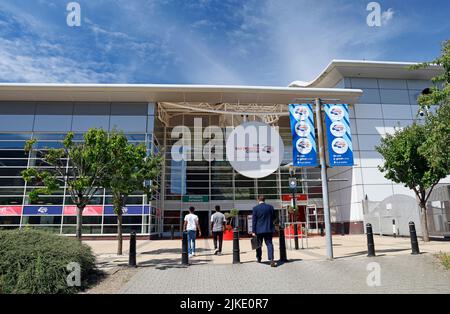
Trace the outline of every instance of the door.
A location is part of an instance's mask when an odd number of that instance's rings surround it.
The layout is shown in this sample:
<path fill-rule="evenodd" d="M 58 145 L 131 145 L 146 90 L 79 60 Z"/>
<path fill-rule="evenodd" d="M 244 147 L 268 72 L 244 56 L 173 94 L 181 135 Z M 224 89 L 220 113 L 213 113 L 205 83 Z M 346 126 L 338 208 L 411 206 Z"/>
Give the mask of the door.
<path fill-rule="evenodd" d="M 209 212 L 207 211 L 199 211 L 194 213 L 199 217 L 199 225 L 202 232 L 202 238 L 208 238 L 209 236 L 209 229 L 210 225 L 209 220 Z"/>

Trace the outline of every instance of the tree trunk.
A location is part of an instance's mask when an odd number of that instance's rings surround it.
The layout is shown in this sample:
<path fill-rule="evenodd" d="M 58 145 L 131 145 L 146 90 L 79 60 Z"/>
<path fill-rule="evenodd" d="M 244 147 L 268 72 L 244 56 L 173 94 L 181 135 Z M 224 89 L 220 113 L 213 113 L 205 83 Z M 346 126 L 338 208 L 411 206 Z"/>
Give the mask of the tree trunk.
<path fill-rule="evenodd" d="M 421 219 L 423 242 L 428 242 L 430 241 L 429 236 L 428 224 L 427 211 L 426 204 L 422 203 L 420 204 L 421 210 Z"/>
<path fill-rule="evenodd" d="M 82 215 L 84 208 L 84 206 L 77 206 L 77 210 L 76 229 L 76 238 L 80 241 L 82 241 Z"/>
<path fill-rule="evenodd" d="M 122 225 L 122 210 L 120 209 L 117 214 L 118 226 L 118 236 L 117 234 L 118 240 L 118 246 L 117 253 L 118 255 L 122 255 L 123 254 L 122 250 L 123 246 Z"/>

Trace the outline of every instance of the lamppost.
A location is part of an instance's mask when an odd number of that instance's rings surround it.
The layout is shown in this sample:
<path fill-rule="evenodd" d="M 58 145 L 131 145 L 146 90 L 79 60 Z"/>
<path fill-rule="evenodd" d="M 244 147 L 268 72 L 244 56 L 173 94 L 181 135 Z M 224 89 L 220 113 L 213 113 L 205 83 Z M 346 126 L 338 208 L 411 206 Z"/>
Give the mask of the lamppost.
<path fill-rule="evenodd" d="M 322 102 L 320 98 L 315 99 L 316 119 L 316 124 L 318 135 L 319 149 L 320 165 L 321 171 L 322 189 L 323 199 L 326 241 L 327 258 L 330 260 L 334 259 L 333 252 L 332 237 L 331 226 L 330 211 L 329 206 L 328 183 L 327 169 L 325 153 L 325 134 L 323 129 L 322 106 Z"/>
<path fill-rule="evenodd" d="M 298 212 L 296 204 L 296 195 L 297 183 L 295 167 L 290 165 L 289 170 L 290 175 L 289 184 L 292 194 L 293 209 L 295 217 L 294 222 L 294 238 L 295 250 L 299 250 L 298 233 L 298 225 L 297 227 Z"/>

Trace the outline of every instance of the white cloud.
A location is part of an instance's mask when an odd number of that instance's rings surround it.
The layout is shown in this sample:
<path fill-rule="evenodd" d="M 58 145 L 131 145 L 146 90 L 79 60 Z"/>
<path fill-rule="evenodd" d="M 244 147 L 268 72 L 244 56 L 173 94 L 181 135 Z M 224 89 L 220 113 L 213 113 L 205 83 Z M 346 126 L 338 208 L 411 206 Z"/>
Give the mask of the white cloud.
<path fill-rule="evenodd" d="M 64 82 L 124 82 L 135 81 L 152 83 L 161 81 L 175 83 L 242 84 L 286 85 L 295 80 L 311 80 L 333 59 L 379 59 L 383 57 L 386 42 L 398 35 L 405 26 L 400 18 L 393 19 L 395 13 L 391 8 L 383 13 L 383 22 L 391 25 L 376 30 L 369 28 L 365 22 L 366 8 L 355 6 L 352 1 L 342 3 L 338 6 L 333 1 L 284 0 L 282 5 L 277 0 L 249 0 L 244 2 L 233 0 L 214 1 L 208 0 L 179 4 L 179 10 L 173 11 L 173 2 L 166 0 L 148 0 L 136 2 L 117 0 L 112 4 L 105 0 L 83 3 L 83 12 L 94 12 L 96 15 L 84 15 L 82 28 L 76 36 L 84 47 L 76 47 L 81 43 L 74 41 L 70 46 L 62 45 L 60 38 L 44 20 L 9 5 L 5 10 L 15 15 L 28 34 L 15 38 L 3 37 L 0 47 L 0 80 Z M 105 7 L 111 5 L 106 16 L 101 14 Z M 4 9 L 0 3 L 0 11 Z"/>
<path fill-rule="evenodd" d="M 264 65 L 264 72 L 260 73 L 260 77 L 270 82 L 272 76 L 277 76 L 283 85 L 295 80 L 310 80 L 320 73 L 332 59 L 378 59 L 383 57 L 385 42 L 401 33 L 403 25 L 399 23 L 389 28 L 384 28 L 376 30 L 366 27 L 364 7 L 358 12 L 358 7 L 351 3 L 342 3 L 338 6 L 334 2 L 328 1 L 294 0 L 284 0 L 282 5 L 276 0 L 249 1 L 244 9 L 239 12 L 241 22 L 241 26 L 238 30 L 228 33 L 236 49 L 242 49 L 249 58 L 258 59 L 260 63 Z"/>
<path fill-rule="evenodd" d="M 389 10 L 383 12 L 382 15 L 382 25 L 387 25 L 393 20 L 395 13 L 395 11 L 391 8 L 387 9 Z"/>
<path fill-rule="evenodd" d="M 113 81 L 117 81 L 117 75 L 107 71 L 99 71 L 103 65 L 92 62 L 79 63 L 69 58 L 59 55 L 51 55 L 44 52 L 50 49 L 54 51 L 62 48 L 47 42 L 43 42 L 37 45 L 29 40 L 14 40 L 0 39 L 0 81 L 15 82 L 35 82 L 58 83 L 89 83 Z"/>

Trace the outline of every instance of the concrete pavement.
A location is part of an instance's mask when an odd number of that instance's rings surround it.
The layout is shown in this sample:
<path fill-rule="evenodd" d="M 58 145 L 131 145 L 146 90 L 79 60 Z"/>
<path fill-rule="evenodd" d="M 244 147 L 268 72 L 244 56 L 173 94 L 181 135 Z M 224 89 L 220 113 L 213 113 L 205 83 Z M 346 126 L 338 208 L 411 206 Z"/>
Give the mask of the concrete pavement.
<path fill-rule="evenodd" d="M 360 258 L 342 259 L 333 261 L 313 260 L 289 262 L 276 268 L 272 268 L 265 264 L 258 264 L 254 262 L 247 262 L 239 265 L 209 264 L 196 265 L 185 267 L 177 265 L 162 267 L 154 266 L 144 267 L 123 286 L 119 293 L 130 294 L 162 294 L 166 293 L 185 294 L 290 294 L 319 293 L 331 294 L 364 293 L 372 294 L 385 293 L 397 293 L 402 294 L 419 293 L 432 294 L 441 293 L 450 294 L 450 272 L 444 270 L 430 254 L 420 256 L 400 255 L 372 258 Z M 374 278 L 374 273 L 378 268 L 379 272 Z"/>
<path fill-rule="evenodd" d="M 178 265 L 181 260 L 181 240 L 142 240 L 137 242 L 137 261 L 139 265 Z M 124 256 L 116 256 L 117 241 L 112 240 L 107 241 L 83 241 L 92 247 L 100 267 L 106 270 L 119 266 L 126 265 L 128 261 L 128 252 L 129 242 L 124 240 Z M 366 235 L 354 235 L 350 236 L 333 236 L 334 255 L 336 259 L 348 259 L 365 257 L 367 253 Z M 207 264 L 224 265 L 232 263 L 232 241 L 224 241 L 223 256 L 216 256 L 212 254 L 213 248 L 212 240 L 197 239 L 197 251 L 198 255 L 189 261 L 194 264 Z M 287 251 L 288 258 L 293 260 L 314 261 L 326 260 L 325 237 L 313 237 L 308 239 L 308 243 L 303 242 L 304 249 Z M 412 252 L 409 238 L 396 238 L 375 236 L 374 238 L 377 256 L 389 256 L 408 255 Z M 426 243 L 419 241 L 421 252 L 433 254 L 441 252 L 450 252 L 450 242 L 436 241 Z M 240 239 L 241 262 L 255 262 L 255 252 L 251 250 L 250 239 Z M 275 259 L 279 259 L 279 243 L 278 238 L 274 239 Z M 263 259 L 267 257 L 265 247 L 263 253 Z M 289 239 L 287 245 L 289 249 Z M 300 249 L 302 244 L 300 240 Z"/>
<path fill-rule="evenodd" d="M 138 269 L 131 270 L 123 267 L 127 265 L 128 258 L 126 249 L 123 256 L 115 255 L 117 241 L 84 241 L 93 248 L 96 255 L 98 266 L 113 275 L 106 279 L 109 283 L 97 287 L 90 293 L 185 293 L 189 294 L 266 293 L 426 293 L 450 293 L 450 271 L 446 271 L 433 255 L 440 252 L 450 252 L 450 242 L 420 242 L 421 256 L 411 256 L 410 239 L 375 236 L 376 258 L 367 258 L 366 238 L 363 234 L 355 236 L 333 236 L 335 260 L 331 261 L 326 260 L 325 239 L 321 237 L 311 238 L 303 243 L 304 249 L 287 251 L 290 262 L 273 269 L 266 264 L 256 264 L 255 259 L 255 252 L 251 250 L 249 239 L 240 239 L 241 265 L 232 265 L 232 241 L 224 242 L 224 253 L 221 257 L 213 255 L 212 240 L 197 239 L 197 256 L 190 259 L 191 266 L 187 267 L 181 266 L 181 241 L 137 241 L 137 255 Z M 279 256 L 278 239 L 274 239 L 275 259 Z M 128 248 L 129 242 L 124 240 L 124 247 Z M 268 258 L 264 248 L 263 259 Z"/>

